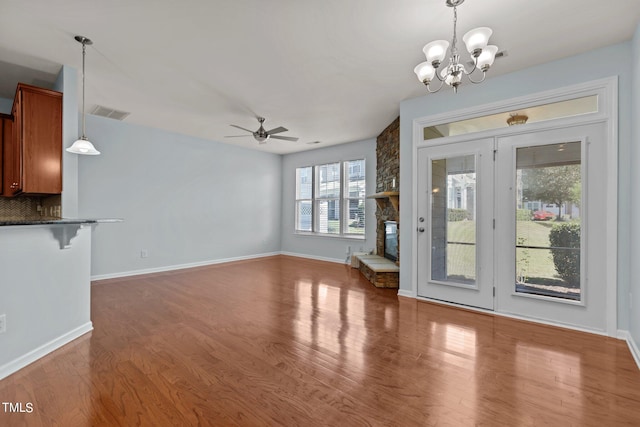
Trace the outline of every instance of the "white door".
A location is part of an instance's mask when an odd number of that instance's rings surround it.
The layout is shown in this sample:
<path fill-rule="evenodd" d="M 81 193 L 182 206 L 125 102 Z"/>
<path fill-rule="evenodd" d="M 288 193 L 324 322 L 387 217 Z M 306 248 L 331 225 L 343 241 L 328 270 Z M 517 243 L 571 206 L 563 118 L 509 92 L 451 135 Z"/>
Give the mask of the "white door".
<path fill-rule="evenodd" d="M 505 137 L 497 138 L 496 183 L 496 311 L 592 330 L 606 331 L 607 268 L 606 257 L 607 191 L 607 137 L 605 124 L 591 124 Z"/>
<path fill-rule="evenodd" d="M 493 310 L 493 199 L 494 164 L 493 159 L 494 138 L 421 148 L 418 151 L 418 238 L 418 296 Z"/>

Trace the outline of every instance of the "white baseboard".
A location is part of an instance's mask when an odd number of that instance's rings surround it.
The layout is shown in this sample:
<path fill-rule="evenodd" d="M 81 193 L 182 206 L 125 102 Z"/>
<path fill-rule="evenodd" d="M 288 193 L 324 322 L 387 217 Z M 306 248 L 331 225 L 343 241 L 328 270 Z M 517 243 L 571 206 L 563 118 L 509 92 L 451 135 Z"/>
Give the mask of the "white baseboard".
<path fill-rule="evenodd" d="M 511 313 L 502 312 L 448 302 L 424 297 L 405 294 L 400 296 L 406 296 L 410 298 L 414 298 L 418 300 L 446 306 L 498 316 L 535 323 L 583 332 L 603 336 L 608 336 L 605 330 L 590 329 L 575 325 L 564 323 L 560 323 L 538 318 L 518 315 Z"/>
<path fill-rule="evenodd" d="M 637 344 L 634 340 L 630 333 L 627 331 L 622 330 L 618 330 L 618 338 L 625 340 L 627 343 L 631 353 L 639 369 L 640 369 L 640 350 Z"/>
<path fill-rule="evenodd" d="M 342 264 L 347 264 L 346 260 L 341 259 L 337 259 L 317 256 L 305 254 L 296 253 L 288 252 L 280 252 L 281 255 L 310 259 L 314 260 L 323 261 Z"/>
<path fill-rule="evenodd" d="M 14 373 L 68 343 L 93 330 L 92 322 L 88 322 L 83 325 L 73 330 L 68 332 L 61 336 L 9 362 L 4 365 L 0 366 L 0 380 Z"/>
<path fill-rule="evenodd" d="M 198 262 L 173 265 L 144 269 L 98 275 L 91 276 L 91 280 L 94 281 L 125 277 L 178 270 L 205 266 L 238 261 L 267 257 L 282 254 L 279 252 L 274 252 L 270 253 L 267 253 L 221 259 L 209 260 Z"/>
<path fill-rule="evenodd" d="M 210 260 L 198 262 L 173 265 L 145 269 L 135 270 L 91 276 L 91 281 L 96 281 L 133 276 L 171 271 L 212 265 L 237 261 L 255 259 L 279 255 L 283 255 L 323 261 L 342 264 L 347 264 L 346 260 L 289 252 L 272 252 L 238 257 Z"/>
<path fill-rule="evenodd" d="M 403 297 L 416 299 L 416 296 L 413 291 L 409 290 L 407 290 L 399 289 L 397 295 Z"/>

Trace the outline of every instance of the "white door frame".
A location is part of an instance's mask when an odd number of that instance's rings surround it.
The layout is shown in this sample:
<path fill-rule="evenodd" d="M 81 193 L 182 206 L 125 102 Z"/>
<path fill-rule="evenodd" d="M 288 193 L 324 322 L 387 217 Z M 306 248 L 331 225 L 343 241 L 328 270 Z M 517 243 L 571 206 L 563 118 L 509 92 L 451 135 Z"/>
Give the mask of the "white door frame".
<path fill-rule="evenodd" d="M 425 165 L 418 186 L 422 185 L 422 208 L 428 207 L 418 215 L 427 220 L 419 226 L 425 230 L 415 234 L 422 237 L 422 243 L 418 243 L 423 255 L 421 264 L 417 266 L 419 274 L 422 266 L 422 274 L 418 275 L 418 293 L 422 296 L 443 301 L 453 301 L 459 304 L 493 310 L 495 305 L 494 272 L 494 232 L 491 220 L 495 218 L 494 205 L 494 158 L 495 138 L 478 139 L 473 137 L 468 140 L 454 145 L 424 147 L 419 150 L 418 159 Z M 475 281 L 474 285 L 458 283 L 453 280 L 445 279 L 441 280 L 432 278 L 432 263 L 431 250 L 433 233 L 432 198 L 431 186 L 433 177 L 432 170 L 432 159 L 447 159 L 469 155 L 475 158 L 476 185 L 475 190 L 475 208 L 476 216 L 474 220 L 476 229 L 475 240 Z"/>
<path fill-rule="evenodd" d="M 412 224 L 407 229 L 415 231 L 418 227 L 417 185 L 418 181 L 418 149 L 427 146 L 455 143 L 469 138 L 471 134 L 446 137 L 424 141 L 423 136 L 423 128 L 431 126 L 504 112 L 514 111 L 525 108 L 593 95 L 598 95 L 598 111 L 573 117 L 563 118 L 511 127 L 483 131 L 473 134 L 473 138 L 498 137 L 561 128 L 571 125 L 595 123 L 607 123 L 607 172 L 606 181 L 607 195 L 606 246 L 606 296 L 606 336 L 617 337 L 617 294 L 618 194 L 618 77 L 614 77 L 593 81 L 558 89 L 451 112 L 446 112 L 415 119 L 413 121 L 412 172 Z M 403 291 L 402 295 L 420 299 L 425 299 L 417 295 L 418 245 L 417 232 L 411 232 L 412 251 L 411 268 L 411 290 Z M 492 313 L 512 317 L 518 317 L 494 311 Z M 540 322 L 538 319 L 525 319 Z"/>
<path fill-rule="evenodd" d="M 600 202 L 606 191 L 606 182 L 597 178 L 606 174 L 606 164 L 598 160 L 606 158 L 606 125 L 602 122 L 499 138 L 497 145 L 496 184 L 496 235 L 498 259 L 509 260 L 509 265 L 496 267 L 497 280 L 496 303 L 497 311 L 536 318 L 550 322 L 556 322 L 560 325 L 605 333 L 607 320 L 606 315 L 606 268 L 601 265 L 606 258 L 606 248 L 598 243 L 590 246 L 589 242 L 606 242 L 606 232 L 601 223 L 592 218 L 607 217 L 607 205 Z M 580 144 L 581 191 L 580 216 L 581 243 L 580 248 L 580 297 L 578 301 L 539 295 L 516 291 L 513 281 L 516 275 L 516 236 L 517 222 L 513 211 L 509 212 L 508 208 L 515 209 L 516 201 L 515 187 L 517 149 L 524 147 L 541 147 L 568 142 Z"/>

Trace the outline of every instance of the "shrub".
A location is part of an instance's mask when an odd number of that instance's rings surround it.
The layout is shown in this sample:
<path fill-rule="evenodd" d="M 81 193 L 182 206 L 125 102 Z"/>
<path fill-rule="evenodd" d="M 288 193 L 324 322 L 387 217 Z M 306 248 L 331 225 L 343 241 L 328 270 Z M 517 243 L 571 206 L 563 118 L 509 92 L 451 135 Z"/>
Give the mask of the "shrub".
<path fill-rule="evenodd" d="M 565 248 L 580 248 L 580 223 L 574 222 L 569 223 L 555 223 L 551 229 L 549 236 L 550 244 L 552 248 L 551 251 L 555 267 L 558 274 L 568 285 L 575 287 L 580 285 L 580 251 Z"/>
<path fill-rule="evenodd" d="M 471 219 L 471 213 L 465 209 L 448 209 L 448 221 L 450 222 L 461 221 Z"/>

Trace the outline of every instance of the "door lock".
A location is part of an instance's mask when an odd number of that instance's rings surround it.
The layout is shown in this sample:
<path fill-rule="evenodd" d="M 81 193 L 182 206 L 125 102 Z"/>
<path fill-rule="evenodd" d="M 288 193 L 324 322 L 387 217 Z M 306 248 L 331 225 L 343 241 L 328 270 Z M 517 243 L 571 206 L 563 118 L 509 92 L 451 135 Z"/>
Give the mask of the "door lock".
<path fill-rule="evenodd" d="M 424 233 L 425 229 L 424 227 L 419 227 L 417 230 L 417 231 L 422 233 L 423 231 Z"/>

